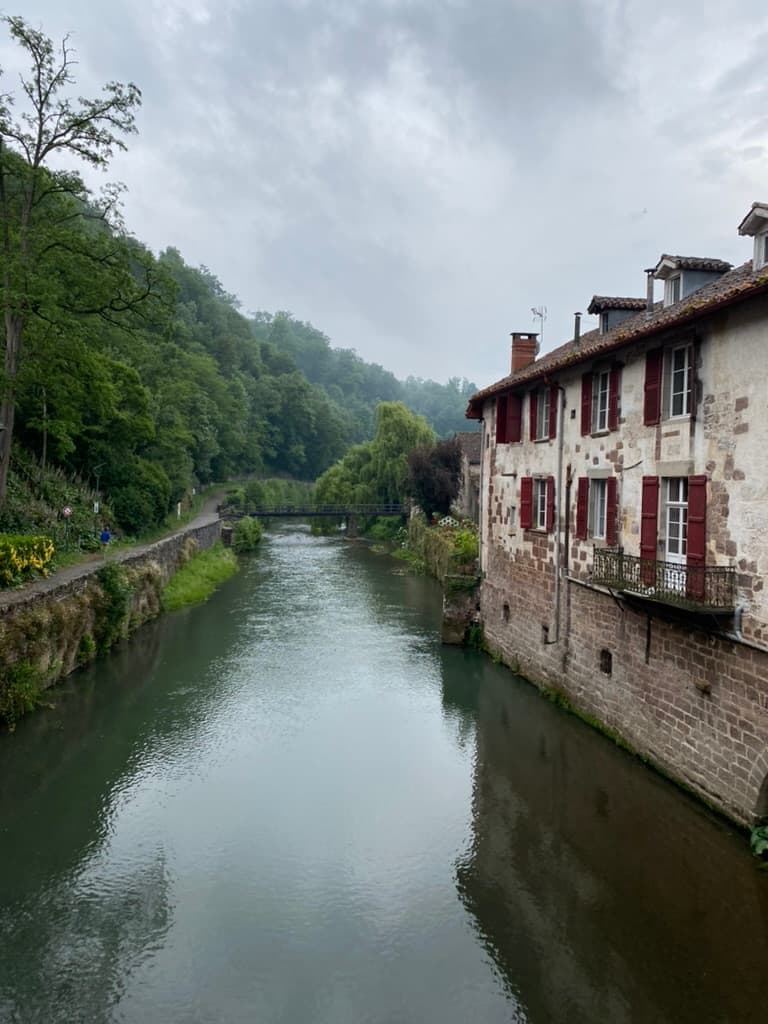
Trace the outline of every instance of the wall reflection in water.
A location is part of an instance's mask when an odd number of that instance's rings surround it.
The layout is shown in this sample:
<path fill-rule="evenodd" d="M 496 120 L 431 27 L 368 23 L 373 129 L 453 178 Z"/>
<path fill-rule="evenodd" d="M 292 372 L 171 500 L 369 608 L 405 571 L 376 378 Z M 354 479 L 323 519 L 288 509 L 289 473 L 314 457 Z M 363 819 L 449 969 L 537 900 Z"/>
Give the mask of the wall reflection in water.
<path fill-rule="evenodd" d="M 639 1022 L 731 1022 L 749 1020 L 763 1003 L 768 966 L 768 878 L 750 857 L 745 843 L 680 791 L 576 719 L 543 700 L 533 688 L 487 661 L 481 670 L 471 665 L 469 676 L 445 685 L 444 706 L 453 717 L 476 710 L 476 755 L 471 849 L 458 863 L 456 875 L 460 897 L 474 919 L 480 937 L 507 985 L 534 1022 L 578 1021 Z"/>

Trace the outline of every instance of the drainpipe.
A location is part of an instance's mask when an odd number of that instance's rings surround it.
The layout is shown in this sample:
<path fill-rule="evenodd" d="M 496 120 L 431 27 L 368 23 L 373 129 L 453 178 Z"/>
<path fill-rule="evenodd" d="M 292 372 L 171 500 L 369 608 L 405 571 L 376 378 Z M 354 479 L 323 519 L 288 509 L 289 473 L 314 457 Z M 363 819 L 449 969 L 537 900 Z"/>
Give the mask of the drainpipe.
<path fill-rule="evenodd" d="M 560 639 L 560 601 L 561 579 L 561 519 L 564 441 L 564 422 L 565 390 L 563 386 L 558 384 L 557 434 L 558 438 L 558 447 L 555 512 L 555 581 L 553 602 L 554 638 L 544 642 L 548 644 L 557 644 Z"/>
<path fill-rule="evenodd" d="M 478 524 L 478 565 L 481 578 L 484 574 L 483 555 L 484 502 L 484 478 L 486 424 L 484 416 L 482 416 L 480 421 L 481 439 L 481 451 L 479 481 Z"/>

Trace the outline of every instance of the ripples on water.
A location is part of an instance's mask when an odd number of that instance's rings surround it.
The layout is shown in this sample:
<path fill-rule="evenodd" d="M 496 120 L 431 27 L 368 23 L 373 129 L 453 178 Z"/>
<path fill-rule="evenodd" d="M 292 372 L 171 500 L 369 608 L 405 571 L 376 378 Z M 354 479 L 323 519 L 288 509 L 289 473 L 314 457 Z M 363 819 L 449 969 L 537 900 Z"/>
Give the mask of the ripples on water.
<path fill-rule="evenodd" d="M 291 529 L 270 534 L 262 552 L 206 606 L 168 617 L 62 688 L 55 710 L 36 716 L 0 745 L 0 942 L 0 1020 L 27 1022 L 367 1022 L 732 1021 L 759 997 L 768 947 L 768 894 L 740 843 L 673 789 L 479 654 L 439 646 L 439 593 L 430 581 L 394 574 L 390 562 L 364 549 Z"/>

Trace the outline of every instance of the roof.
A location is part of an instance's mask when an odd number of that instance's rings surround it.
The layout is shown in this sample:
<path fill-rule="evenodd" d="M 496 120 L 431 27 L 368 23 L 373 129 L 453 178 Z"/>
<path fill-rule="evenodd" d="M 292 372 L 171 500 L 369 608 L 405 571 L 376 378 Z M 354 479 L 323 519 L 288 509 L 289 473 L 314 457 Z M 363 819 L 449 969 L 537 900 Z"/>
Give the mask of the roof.
<path fill-rule="evenodd" d="M 581 335 L 578 341 L 572 340 L 523 368 L 471 396 L 466 414 L 468 418 L 479 418 L 482 402 L 489 397 L 523 384 L 545 378 L 552 373 L 593 359 L 621 348 L 633 342 L 699 321 L 706 315 L 731 304 L 742 302 L 768 293 L 768 267 L 755 271 L 749 261 L 669 306 L 656 303 L 652 314 L 641 313 L 626 319 L 603 335 L 596 329 Z"/>
<path fill-rule="evenodd" d="M 768 203 L 757 202 L 753 202 L 749 212 L 744 218 L 739 226 L 738 230 L 740 235 L 753 235 L 762 232 L 768 224 Z"/>
<path fill-rule="evenodd" d="M 654 277 L 666 276 L 671 272 L 686 270 L 725 273 L 732 269 L 732 264 L 722 260 L 712 258 L 688 257 L 676 255 L 662 254 L 654 270 Z"/>
<path fill-rule="evenodd" d="M 639 298 L 619 297 L 594 295 L 587 310 L 591 314 L 598 314 L 607 310 L 631 310 L 638 311 L 645 310 L 646 306 L 646 298 Z"/>
<path fill-rule="evenodd" d="M 470 464 L 479 464 L 481 460 L 481 435 L 479 430 L 467 432 L 459 432 L 455 435 L 461 449 L 462 453 Z"/>

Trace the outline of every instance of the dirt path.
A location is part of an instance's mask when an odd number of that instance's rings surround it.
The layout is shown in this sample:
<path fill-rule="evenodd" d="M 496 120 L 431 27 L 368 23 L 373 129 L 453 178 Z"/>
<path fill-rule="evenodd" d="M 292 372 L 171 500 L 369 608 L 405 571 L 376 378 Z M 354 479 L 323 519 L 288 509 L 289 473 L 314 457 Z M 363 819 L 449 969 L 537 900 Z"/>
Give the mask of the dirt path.
<path fill-rule="evenodd" d="M 0 591 L 0 609 L 24 603 L 33 595 L 50 592 L 67 583 L 90 574 L 105 562 L 105 554 L 97 550 L 77 564 L 63 568 L 53 573 L 46 578 L 32 581 L 17 589 L 6 591 Z M 207 496 L 200 512 L 196 517 L 177 529 L 169 531 L 163 538 L 150 542 L 112 551 L 106 556 L 109 561 L 122 562 L 145 552 L 165 538 L 202 526 L 215 522 L 219 517 L 216 509 L 222 498 L 222 491 L 216 491 Z"/>

